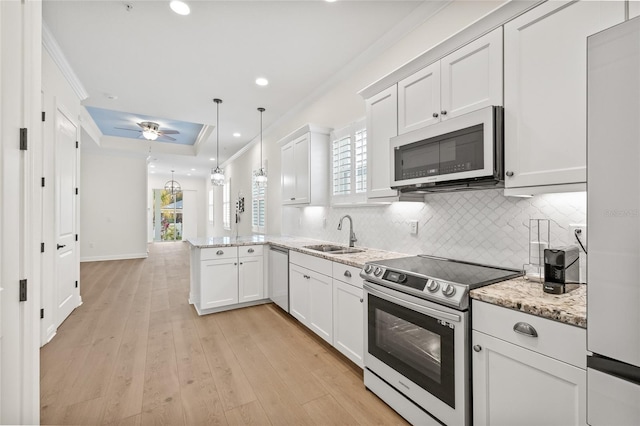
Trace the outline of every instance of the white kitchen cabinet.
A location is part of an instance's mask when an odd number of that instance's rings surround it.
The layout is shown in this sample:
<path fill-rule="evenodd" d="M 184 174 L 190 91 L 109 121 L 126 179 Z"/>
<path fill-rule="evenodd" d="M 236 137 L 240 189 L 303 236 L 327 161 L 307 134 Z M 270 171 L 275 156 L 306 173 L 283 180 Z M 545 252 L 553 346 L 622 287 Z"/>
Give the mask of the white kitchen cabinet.
<path fill-rule="evenodd" d="M 398 83 L 398 133 L 402 134 L 454 117 L 492 105 L 503 106 L 503 51 L 502 26 L 466 45 Z"/>
<path fill-rule="evenodd" d="M 264 262 L 262 246 L 254 246 L 248 248 L 242 247 L 238 259 L 238 297 L 239 303 L 248 302 L 263 299 L 265 298 L 264 289 Z"/>
<path fill-rule="evenodd" d="M 203 249 L 202 259 L 200 263 L 200 288 L 199 307 L 201 310 L 221 307 L 238 303 L 238 269 L 237 248 L 233 247 L 226 247 L 222 249 Z"/>
<path fill-rule="evenodd" d="M 629 18 L 631 19 L 640 16 L 640 0 L 629 0 Z"/>
<path fill-rule="evenodd" d="M 505 166 L 506 173 L 505 184 L 508 188 L 585 183 L 586 177 L 586 37 L 620 22 L 624 19 L 624 2 L 587 1 L 569 2 L 554 1 L 544 3 L 506 24 L 504 36 Z"/>
<path fill-rule="evenodd" d="M 290 255 L 290 313 L 297 319 L 329 343 L 333 345 L 333 290 L 331 274 L 332 266 L 330 261 L 316 257 L 292 251 Z"/>
<path fill-rule="evenodd" d="M 586 425 L 586 372 L 584 368 L 586 357 L 586 330 L 580 328 L 473 300 L 472 304 L 473 312 L 472 326 L 473 418 L 475 425 Z M 519 323 L 527 323 L 536 330 L 537 337 L 516 333 L 512 328 Z"/>
<path fill-rule="evenodd" d="M 362 280 L 359 276 L 360 269 L 334 262 L 333 267 L 333 335 L 334 347 L 358 366 L 363 368 L 364 339 L 364 310 Z"/>
<path fill-rule="evenodd" d="M 281 173 L 282 205 L 324 205 L 328 203 L 329 183 L 329 129 L 321 128 L 315 126 L 307 125 L 297 130 L 280 141 L 281 146 Z"/>
<path fill-rule="evenodd" d="M 367 142 L 367 199 L 373 199 L 397 196 L 397 191 L 390 188 L 391 177 L 389 142 L 390 138 L 398 135 L 398 118 L 397 85 L 394 85 L 366 100 Z"/>

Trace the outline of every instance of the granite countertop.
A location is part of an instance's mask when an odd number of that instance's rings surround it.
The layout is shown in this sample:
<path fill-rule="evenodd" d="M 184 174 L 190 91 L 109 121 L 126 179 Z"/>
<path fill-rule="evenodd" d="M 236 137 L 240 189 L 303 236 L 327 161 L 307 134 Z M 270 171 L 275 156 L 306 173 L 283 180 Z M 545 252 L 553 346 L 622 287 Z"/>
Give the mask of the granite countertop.
<path fill-rule="evenodd" d="M 565 294 L 555 295 L 543 292 L 542 284 L 536 280 L 528 280 L 523 277 L 505 281 L 472 290 L 470 294 L 471 298 L 504 307 L 579 327 L 586 328 L 586 298 L 587 290 L 586 285 L 577 285 L 575 289 Z"/>
<path fill-rule="evenodd" d="M 287 249 L 333 261 L 355 267 L 362 268 L 366 262 L 410 256 L 409 254 L 386 251 L 362 247 L 355 247 L 363 250 L 362 252 L 345 254 L 332 254 L 308 249 L 304 246 L 323 244 L 330 244 L 344 246 L 344 244 L 338 244 L 331 242 L 299 237 L 287 236 L 276 236 L 254 235 L 252 236 L 228 237 L 204 238 L 198 238 L 188 239 L 187 241 L 192 247 L 199 248 L 208 248 L 238 246 L 261 244 L 267 244 Z"/>

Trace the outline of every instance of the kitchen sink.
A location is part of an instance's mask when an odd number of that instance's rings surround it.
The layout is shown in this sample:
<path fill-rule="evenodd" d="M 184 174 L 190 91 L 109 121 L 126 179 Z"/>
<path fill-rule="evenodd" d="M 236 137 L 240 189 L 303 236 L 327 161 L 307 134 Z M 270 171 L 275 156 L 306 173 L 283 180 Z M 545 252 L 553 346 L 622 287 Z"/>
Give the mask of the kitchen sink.
<path fill-rule="evenodd" d="M 356 248 L 339 246 L 338 245 L 324 244 L 316 245 L 304 246 L 304 248 L 312 250 L 329 254 L 347 254 L 363 252 L 365 250 Z"/>

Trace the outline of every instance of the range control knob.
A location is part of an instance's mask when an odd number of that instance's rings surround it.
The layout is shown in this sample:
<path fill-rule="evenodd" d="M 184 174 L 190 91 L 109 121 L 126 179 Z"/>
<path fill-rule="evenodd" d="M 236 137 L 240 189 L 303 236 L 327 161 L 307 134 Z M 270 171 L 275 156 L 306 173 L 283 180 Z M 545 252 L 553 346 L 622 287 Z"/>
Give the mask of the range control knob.
<path fill-rule="evenodd" d="M 407 276 L 404 274 L 400 274 L 398 278 L 398 283 L 403 283 L 407 281 Z"/>
<path fill-rule="evenodd" d="M 374 271 L 374 275 L 377 277 L 380 277 L 381 276 L 383 271 L 380 267 L 376 267 Z"/>
<path fill-rule="evenodd" d="M 436 292 L 440 287 L 440 283 L 437 281 L 433 280 L 429 280 L 427 284 L 427 288 L 429 292 Z"/>
<path fill-rule="evenodd" d="M 368 264 L 364 266 L 364 271 L 366 274 L 370 274 L 371 273 L 373 269 L 372 265 Z"/>
<path fill-rule="evenodd" d="M 452 297 L 455 293 L 456 290 L 454 286 L 450 284 L 446 284 L 443 288 L 442 293 L 443 293 L 445 297 Z"/>

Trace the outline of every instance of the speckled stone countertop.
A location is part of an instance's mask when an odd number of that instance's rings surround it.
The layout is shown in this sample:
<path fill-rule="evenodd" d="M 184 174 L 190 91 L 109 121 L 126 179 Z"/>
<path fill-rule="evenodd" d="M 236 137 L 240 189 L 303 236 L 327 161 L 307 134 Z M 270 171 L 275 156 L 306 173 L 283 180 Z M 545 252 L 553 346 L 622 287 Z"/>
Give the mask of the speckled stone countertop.
<path fill-rule="evenodd" d="M 554 295 L 543 292 L 542 283 L 535 280 L 528 280 L 521 277 L 472 290 L 470 294 L 471 298 L 504 307 L 580 327 L 586 328 L 586 303 L 587 285 L 578 285 L 576 289 L 562 295 Z"/>
<path fill-rule="evenodd" d="M 362 252 L 345 254 L 333 254 L 311 250 L 304 247 L 309 245 L 330 244 L 345 246 L 344 244 L 338 244 L 330 242 L 298 237 L 288 236 L 276 236 L 254 235 L 252 236 L 228 237 L 206 238 L 196 238 L 187 240 L 192 247 L 199 248 L 209 248 L 263 244 L 267 244 L 280 247 L 344 264 L 355 267 L 362 268 L 366 262 L 410 256 L 410 254 L 399 253 L 361 247 L 355 247 L 363 250 Z"/>

